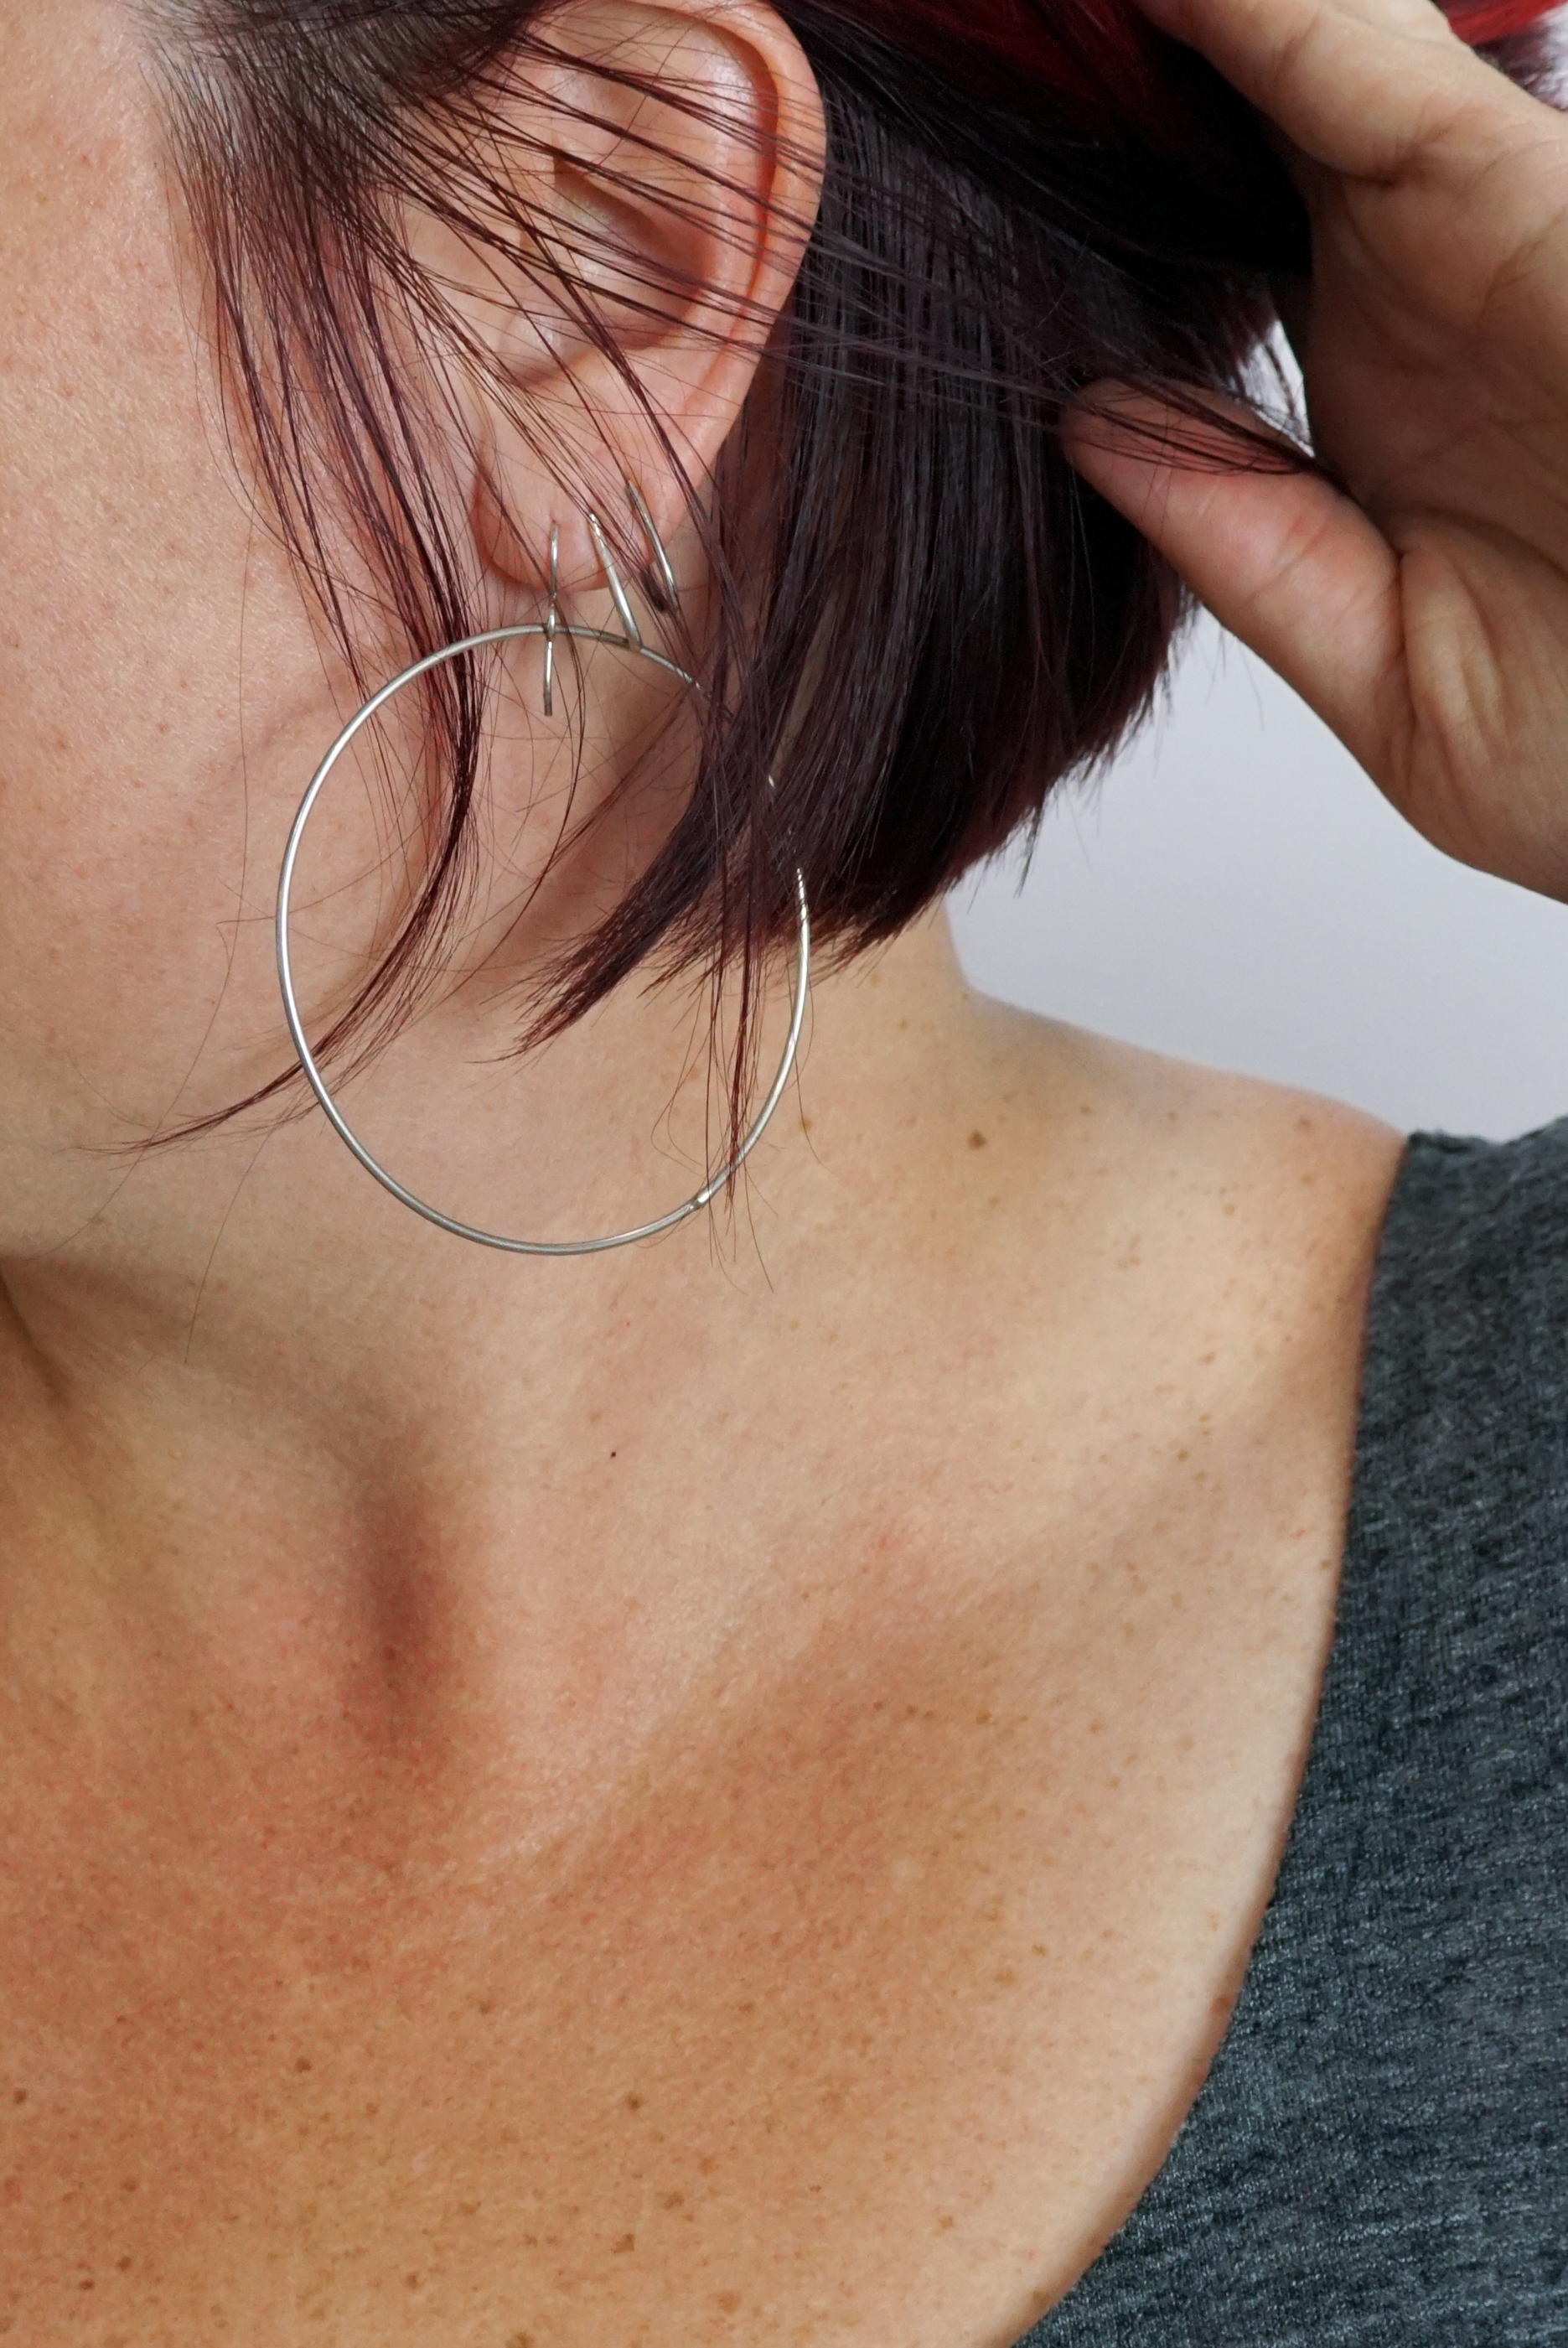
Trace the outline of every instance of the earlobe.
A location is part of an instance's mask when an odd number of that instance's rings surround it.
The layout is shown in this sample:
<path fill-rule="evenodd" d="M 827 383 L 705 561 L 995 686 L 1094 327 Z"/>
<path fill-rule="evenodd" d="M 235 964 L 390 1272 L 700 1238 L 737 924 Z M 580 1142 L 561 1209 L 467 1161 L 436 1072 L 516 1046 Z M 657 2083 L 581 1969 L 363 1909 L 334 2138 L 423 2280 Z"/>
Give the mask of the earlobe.
<path fill-rule="evenodd" d="M 767 340 L 791 293 L 816 211 L 825 138 L 820 97 L 804 53 L 774 10 L 749 0 L 733 6 L 643 5 L 643 0 L 568 0 L 516 69 L 517 116 L 501 132 L 518 160 L 516 234 L 526 241 L 526 299 L 504 314 L 491 269 L 471 313 L 492 358 L 477 440 L 475 530 L 480 560 L 504 578 L 538 584 L 538 551 L 560 521 L 562 584 L 569 590 L 598 569 L 596 551 L 571 509 L 598 509 L 641 568 L 650 540 L 678 549 L 692 492 L 708 481 L 740 415 Z M 641 519 L 623 490 L 630 480 L 648 510 Z"/>

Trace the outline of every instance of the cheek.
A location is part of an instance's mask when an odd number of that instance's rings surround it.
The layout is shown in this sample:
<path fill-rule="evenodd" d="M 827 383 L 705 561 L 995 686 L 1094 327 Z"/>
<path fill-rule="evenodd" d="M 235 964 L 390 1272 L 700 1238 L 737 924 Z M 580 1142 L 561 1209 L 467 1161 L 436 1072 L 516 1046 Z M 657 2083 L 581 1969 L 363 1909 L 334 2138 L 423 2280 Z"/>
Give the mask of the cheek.
<path fill-rule="evenodd" d="M 333 695 L 298 590 L 269 532 L 253 520 L 230 471 L 192 318 L 195 282 L 179 274 L 157 123 L 138 67 L 107 13 L 66 9 L 55 55 L 28 66 L 26 106 L 0 98 L 0 1087 L 26 1121 L 30 1100 L 58 1139 L 123 1139 L 161 1117 L 200 1050 L 204 1066 L 180 1113 L 213 1108 L 286 1061 L 265 918 L 287 816 L 334 724 Z"/>

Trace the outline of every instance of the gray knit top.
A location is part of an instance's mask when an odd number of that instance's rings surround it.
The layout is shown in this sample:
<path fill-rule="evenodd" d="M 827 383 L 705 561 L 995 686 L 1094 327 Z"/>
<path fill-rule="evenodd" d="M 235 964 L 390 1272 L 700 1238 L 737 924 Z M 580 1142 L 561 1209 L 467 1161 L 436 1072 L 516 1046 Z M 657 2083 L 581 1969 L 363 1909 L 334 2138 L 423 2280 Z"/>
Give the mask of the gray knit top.
<path fill-rule="evenodd" d="M 1410 1146 L 1388 1213 L 1368 1324 L 1354 1493 L 1335 1642 L 1286 1851 L 1237 2007 L 1212 2070 L 1162 2169 L 1106 2251 L 1019 2348 L 1568 2348 L 1568 1121 L 1506 1146 L 1420 1136 Z"/>

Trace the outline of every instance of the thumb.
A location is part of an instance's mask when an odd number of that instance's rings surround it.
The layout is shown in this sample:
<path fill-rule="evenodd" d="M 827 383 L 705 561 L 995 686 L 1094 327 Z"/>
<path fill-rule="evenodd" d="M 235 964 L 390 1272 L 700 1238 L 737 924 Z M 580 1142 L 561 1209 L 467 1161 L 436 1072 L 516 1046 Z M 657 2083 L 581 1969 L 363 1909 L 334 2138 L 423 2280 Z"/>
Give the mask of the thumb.
<path fill-rule="evenodd" d="M 1218 620 L 1291 685 L 1375 778 L 1388 774 L 1390 740 L 1389 687 L 1403 664 L 1399 561 L 1392 549 L 1360 508 L 1321 479 L 1252 455 L 1220 419 L 1210 432 L 1188 411 L 1117 384 L 1100 384 L 1079 396 L 1062 420 L 1064 450 L 1082 478 L 1150 541 Z M 1255 428 L 1255 419 L 1214 402 L 1217 418 L 1230 413 Z"/>

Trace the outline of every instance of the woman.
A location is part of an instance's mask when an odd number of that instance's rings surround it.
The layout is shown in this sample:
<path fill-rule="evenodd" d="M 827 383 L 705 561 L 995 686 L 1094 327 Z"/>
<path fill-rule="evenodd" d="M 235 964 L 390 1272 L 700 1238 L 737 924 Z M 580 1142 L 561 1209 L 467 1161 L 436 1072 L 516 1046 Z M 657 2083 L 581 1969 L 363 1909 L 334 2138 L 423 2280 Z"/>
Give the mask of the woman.
<path fill-rule="evenodd" d="M 1568 1134 L 1498 1148 L 1417 1142 L 1325 1102 L 1161 1062 L 973 1000 L 928 907 L 1143 706 L 1188 586 L 1300 690 L 1429 839 L 1530 889 L 1568 894 L 1568 127 L 1416 0 L 1156 0 L 1150 23 L 1038 7 L 523 0 L 0 0 L 4 1181 L 0 2332 L 20 2343 L 1547 2343 L 1568 2330 L 1563 1684 Z M 291 1067 L 274 970 L 273 899 L 293 826 L 282 942 L 304 1052 L 361 1146 L 418 1201 L 495 1238 L 616 1237 L 726 1172 L 779 1065 L 800 1078 L 740 1175 L 655 1243 L 540 1263 L 453 1237 L 370 1179 Z M 1273 438 L 1240 398 L 1273 283 L 1304 354 L 1318 466 Z M 804 1041 L 788 1051 L 804 899 L 818 953 Z M 433 665 L 322 766 L 371 693 L 426 654 Z M 1518 33 L 1530 6 L 1470 15 L 1475 39 Z"/>

